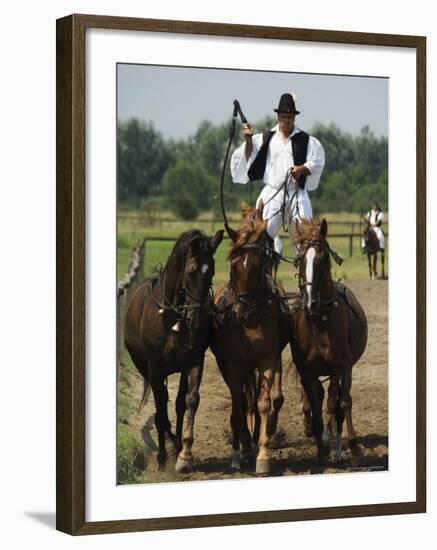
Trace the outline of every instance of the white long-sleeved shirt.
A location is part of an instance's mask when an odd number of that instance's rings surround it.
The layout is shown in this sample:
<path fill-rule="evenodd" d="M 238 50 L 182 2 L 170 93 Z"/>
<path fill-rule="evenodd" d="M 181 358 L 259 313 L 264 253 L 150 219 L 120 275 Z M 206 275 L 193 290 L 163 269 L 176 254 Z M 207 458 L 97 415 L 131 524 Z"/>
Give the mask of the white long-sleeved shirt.
<path fill-rule="evenodd" d="M 384 215 L 382 211 L 381 210 L 377 210 L 371 209 L 366 215 L 367 220 L 373 225 L 380 221 L 382 225 L 384 219 Z"/>
<path fill-rule="evenodd" d="M 291 137 L 302 130 L 295 126 L 292 133 L 285 142 L 283 140 L 279 133 L 279 124 L 271 129 L 275 132 L 270 141 L 268 151 L 265 171 L 263 180 L 265 184 L 278 189 L 284 181 L 288 170 L 294 163 L 291 142 Z M 263 134 L 259 133 L 252 136 L 253 147 L 251 155 L 248 161 L 246 161 L 245 152 L 245 142 L 242 143 L 234 152 L 231 158 L 231 172 L 234 183 L 246 184 L 249 180 L 247 172 L 255 158 L 263 142 Z M 307 159 L 304 164 L 309 170 L 311 174 L 306 177 L 306 189 L 310 191 L 314 190 L 318 187 L 321 174 L 325 164 L 325 155 L 323 145 L 315 138 L 311 135 L 309 139 L 307 153 Z"/>

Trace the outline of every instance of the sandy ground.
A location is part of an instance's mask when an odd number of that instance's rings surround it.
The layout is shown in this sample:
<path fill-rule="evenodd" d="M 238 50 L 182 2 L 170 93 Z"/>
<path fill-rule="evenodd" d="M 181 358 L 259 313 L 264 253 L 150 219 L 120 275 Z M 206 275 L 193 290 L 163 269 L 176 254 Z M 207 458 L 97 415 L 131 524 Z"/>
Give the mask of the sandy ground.
<path fill-rule="evenodd" d="M 369 328 L 369 336 L 367 348 L 361 360 L 354 366 L 352 391 L 354 424 L 362 454 L 359 466 L 352 468 L 346 438 L 343 439 L 343 459 L 339 462 L 329 461 L 323 468 L 317 464 L 314 438 L 304 436 L 300 388 L 297 382 L 288 345 L 283 354 L 284 375 L 283 380 L 284 404 L 279 416 L 278 429 L 271 442 L 271 476 L 385 470 L 388 466 L 388 282 L 380 280 L 375 281 L 359 280 L 346 283 L 356 294 L 366 312 Z M 230 471 L 231 440 L 230 419 L 231 402 L 228 389 L 221 376 L 212 353 L 208 350 L 200 393 L 201 397 L 195 424 L 195 437 L 193 452 L 195 461 L 193 471 L 188 474 L 176 474 L 174 470 L 176 455 L 171 443 L 167 440 L 168 461 L 165 469 L 159 469 L 156 458 L 157 438 L 153 417 L 154 404 L 152 396 L 140 414 L 135 413 L 128 419 L 130 431 L 145 445 L 145 468 L 141 483 L 156 482 L 250 477 L 254 475 L 254 465 L 246 464 L 241 472 Z M 130 376 L 122 391 L 132 399 L 136 408 L 140 401 L 142 392 L 142 378 L 136 374 Z M 168 379 L 169 396 L 169 414 L 173 427 L 175 423 L 174 402 L 179 381 L 179 375 L 174 375 Z M 345 423 L 343 434 L 347 434 Z"/>

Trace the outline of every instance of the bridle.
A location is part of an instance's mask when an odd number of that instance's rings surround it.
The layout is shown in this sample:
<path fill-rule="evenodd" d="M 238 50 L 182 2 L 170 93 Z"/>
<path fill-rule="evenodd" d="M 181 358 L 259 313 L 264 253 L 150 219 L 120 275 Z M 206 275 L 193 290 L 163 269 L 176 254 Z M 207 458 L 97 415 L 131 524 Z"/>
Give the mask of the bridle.
<path fill-rule="evenodd" d="M 266 236 L 265 235 L 259 243 L 249 243 L 238 246 L 238 251 L 243 250 L 250 250 L 259 252 L 262 256 L 261 265 L 259 271 L 259 279 L 255 291 L 245 292 L 238 291 L 236 282 L 234 279 L 231 266 L 230 275 L 230 279 L 228 285 L 232 290 L 235 296 L 233 301 L 228 308 L 233 310 L 238 303 L 244 304 L 249 310 L 249 316 L 255 313 L 259 304 L 266 302 L 265 282 L 265 278 L 267 271 L 267 261 L 273 262 L 274 254 L 273 246 L 268 243 Z"/>
<path fill-rule="evenodd" d="M 334 261 L 339 265 L 344 261 L 336 252 L 331 249 L 327 240 L 311 239 L 306 239 L 300 243 L 321 248 L 333 257 Z M 333 297 L 326 300 L 321 300 L 319 289 L 315 294 L 317 307 L 315 311 L 312 312 L 313 315 L 323 315 L 327 309 L 333 305 L 337 304 L 335 293 Z M 298 284 L 300 300 L 300 308 L 304 309 L 304 298 L 306 287 L 314 288 L 313 281 L 304 281 L 299 269 L 297 275 L 299 280 Z M 306 256 L 308 248 L 304 254 L 294 258 L 294 264 L 296 268 L 298 268 Z"/>
<path fill-rule="evenodd" d="M 166 269 L 160 266 L 156 274 L 149 279 L 147 286 L 148 294 L 156 304 L 160 315 L 162 315 L 167 312 L 172 314 L 176 321 L 186 323 L 189 311 L 200 310 L 208 301 L 212 302 L 212 276 L 208 291 L 205 298 L 194 295 L 189 289 L 184 278 L 188 252 L 185 252 L 181 272 L 181 286 L 177 293 L 177 299 L 174 305 L 166 296 L 165 290 L 166 282 Z M 153 295 L 153 289 L 155 284 L 159 284 L 161 291 L 161 298 L 159 299 Z M 196 303 L 190 304 L 186 303 L 187 296 Z"/>

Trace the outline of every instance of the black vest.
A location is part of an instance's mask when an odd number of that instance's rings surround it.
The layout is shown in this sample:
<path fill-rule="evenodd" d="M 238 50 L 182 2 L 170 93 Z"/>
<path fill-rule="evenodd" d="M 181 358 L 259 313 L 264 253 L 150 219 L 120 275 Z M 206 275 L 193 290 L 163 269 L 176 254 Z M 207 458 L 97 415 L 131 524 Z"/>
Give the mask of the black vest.
<path fill-rule="evenodd" d="M 254 181 L 263 179 L 266 166 L 267 157 L 269 144 L 271 139 L 275 132 L 276 131 L 268 130 L 263 133 L 263 142 L 259 151 L 248 171 L 248 174 L 250 181 Z M 304 164 L 307 158 L 307 153 L 309 138 L 309 134 L 303 131 L 301 131 L 291 136 L 291 144 L 294 164 L 297 166 Z M 305 184 L 306 176 L 302 176 L 298 181 L 299 186 L 303 188 Z"/>

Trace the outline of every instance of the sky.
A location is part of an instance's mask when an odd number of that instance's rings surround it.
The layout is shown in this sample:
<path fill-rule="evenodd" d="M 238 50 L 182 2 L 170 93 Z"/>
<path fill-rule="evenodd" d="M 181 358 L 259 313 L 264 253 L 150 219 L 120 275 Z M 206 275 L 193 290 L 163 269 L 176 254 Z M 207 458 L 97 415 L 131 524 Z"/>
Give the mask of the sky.
<path fill-rule="evenodd" d="M 118 119 L 123 120 L 134 117 L 152 122 L 155 128 L 161 132 L 165 138 L 186 138 L 194 134 L 200 122 L 206 119 L 218 124 L 228 121 L 233 112 L 233 99 L 238 99 L 248 122 L 255 122 L 269 115 L 273 115 L 282 93 L 290 92 L 297 97 L 296 108 L 302 113 L 296 117 L 296 126 L 309 131 L 315 122 L 334 123 L 341 129 L 354 135 L 359 133 L 362 127 L 368 125 L 376 136 L 388 136 L 388 79 L 384 78 L 257 71 L 123 64 L 117 64 Z"/>

